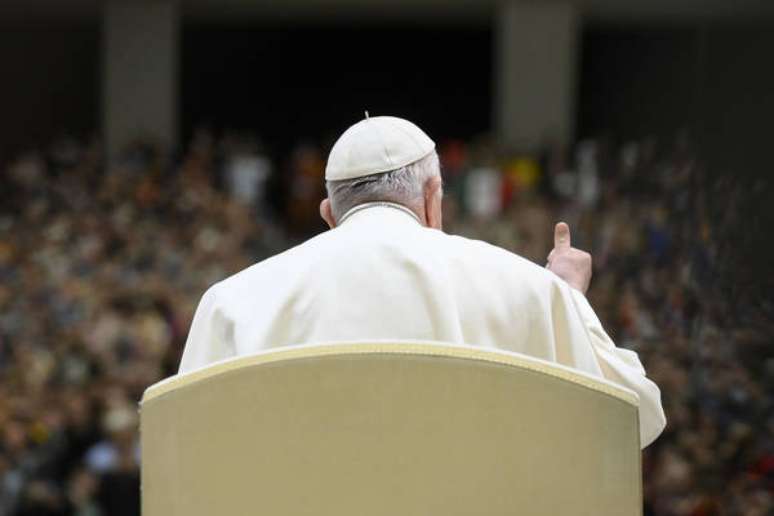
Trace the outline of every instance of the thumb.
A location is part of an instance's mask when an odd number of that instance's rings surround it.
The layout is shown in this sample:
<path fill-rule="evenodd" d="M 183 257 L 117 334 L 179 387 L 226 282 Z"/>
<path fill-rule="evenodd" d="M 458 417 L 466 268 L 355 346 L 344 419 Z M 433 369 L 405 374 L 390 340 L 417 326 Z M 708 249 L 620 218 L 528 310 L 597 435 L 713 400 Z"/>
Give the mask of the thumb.
<path fill-rule="evenodd" d="M 555 226 L 554 241 L 554 245 L 555 249 L 569 249 L 571 246 L 571 239 L 569 226 L 564 222 L 560 222 Z"/>

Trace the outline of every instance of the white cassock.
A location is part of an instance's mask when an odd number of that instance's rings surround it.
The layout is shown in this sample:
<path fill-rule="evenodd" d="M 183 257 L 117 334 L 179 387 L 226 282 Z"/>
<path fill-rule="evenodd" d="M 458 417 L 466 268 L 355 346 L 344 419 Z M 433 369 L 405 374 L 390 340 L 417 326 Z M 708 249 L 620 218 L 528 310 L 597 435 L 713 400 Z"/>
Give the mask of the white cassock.
<path fill-rule="evenodd" d="M 571 367 L 628 387 L 640 396 L 640 442 L 644 448 L 660 434 L 666 424 L 657 385 L 647 378 L 636 352 L 615 347 L 584 295 L 548 270 L 501 248 L 422 226 L 409 210 L 389 203 L 372 203 L 357 207 L 339 226 L 287 251 L 252 266 L 208 288 L 197 308 L 180 366 L 181 374 L 220 360 L 282 346 L 356 340 L 427 340 L 518 352 Z"/>

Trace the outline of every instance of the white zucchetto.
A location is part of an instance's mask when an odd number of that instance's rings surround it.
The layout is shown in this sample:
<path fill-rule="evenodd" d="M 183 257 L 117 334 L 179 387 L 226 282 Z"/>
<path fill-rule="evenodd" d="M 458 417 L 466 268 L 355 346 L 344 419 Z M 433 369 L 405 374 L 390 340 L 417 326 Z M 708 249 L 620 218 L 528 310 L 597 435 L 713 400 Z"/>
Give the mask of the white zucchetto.
<path fill-rule="evenodd" d="M 334 181 L 351 179 L 386 172 L 400 168 L 427 156 L 435 149 L 435 143 L 416 125 L 404 119 L 388 116 L 368 117 L 350 127 L 341 135 L 332 148 L 327 162 L 325 179 Z"/>

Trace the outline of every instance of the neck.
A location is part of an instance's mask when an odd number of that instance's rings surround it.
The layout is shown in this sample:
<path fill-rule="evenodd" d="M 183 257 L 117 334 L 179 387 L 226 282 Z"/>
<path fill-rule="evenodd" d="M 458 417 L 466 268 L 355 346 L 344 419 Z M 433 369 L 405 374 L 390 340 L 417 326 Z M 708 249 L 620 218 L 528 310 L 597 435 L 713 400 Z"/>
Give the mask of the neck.
<path fill-rule="evenodd" d="M 346 212 L 340 218 L 337 225 L 341 225 L 353 214 L 363 210 L 375 207 L 385 207 L 399 210 L 404 212 L 411 216 L 420 224 L 425 226 L 427 221 L 423 220 L 424 216 L 420 217 L 415 211 L 404 205 L 398 203 L 387 201 L 374 201 L 360 204 L 353 207 Z"/>

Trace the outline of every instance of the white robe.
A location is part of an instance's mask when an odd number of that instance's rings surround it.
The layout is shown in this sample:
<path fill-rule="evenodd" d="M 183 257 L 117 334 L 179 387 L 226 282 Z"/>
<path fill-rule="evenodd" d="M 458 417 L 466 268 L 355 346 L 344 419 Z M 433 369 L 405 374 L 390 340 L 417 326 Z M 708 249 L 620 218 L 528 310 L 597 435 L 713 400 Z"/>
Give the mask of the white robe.
<path fill-rule="evenodd" d="M 408 213 L 394 207 L 374 204 L 354 213 L 340 225 L 282 253 L 254 265 L 212 286 L 203 296 L 193 320 L 180 367 L 181 374 L 217 361 L 282 346 L 356 340 L 428 340 L 518 352 L 569 366 L 627 387 L 639 395 L 641 445 L 647 447 L 661 432 L 666 424 L 658 387 L 647 378 L 636 352 L 615 347 L 583 294 L 546 269 L 498 247 L 424 227 Z"/>

